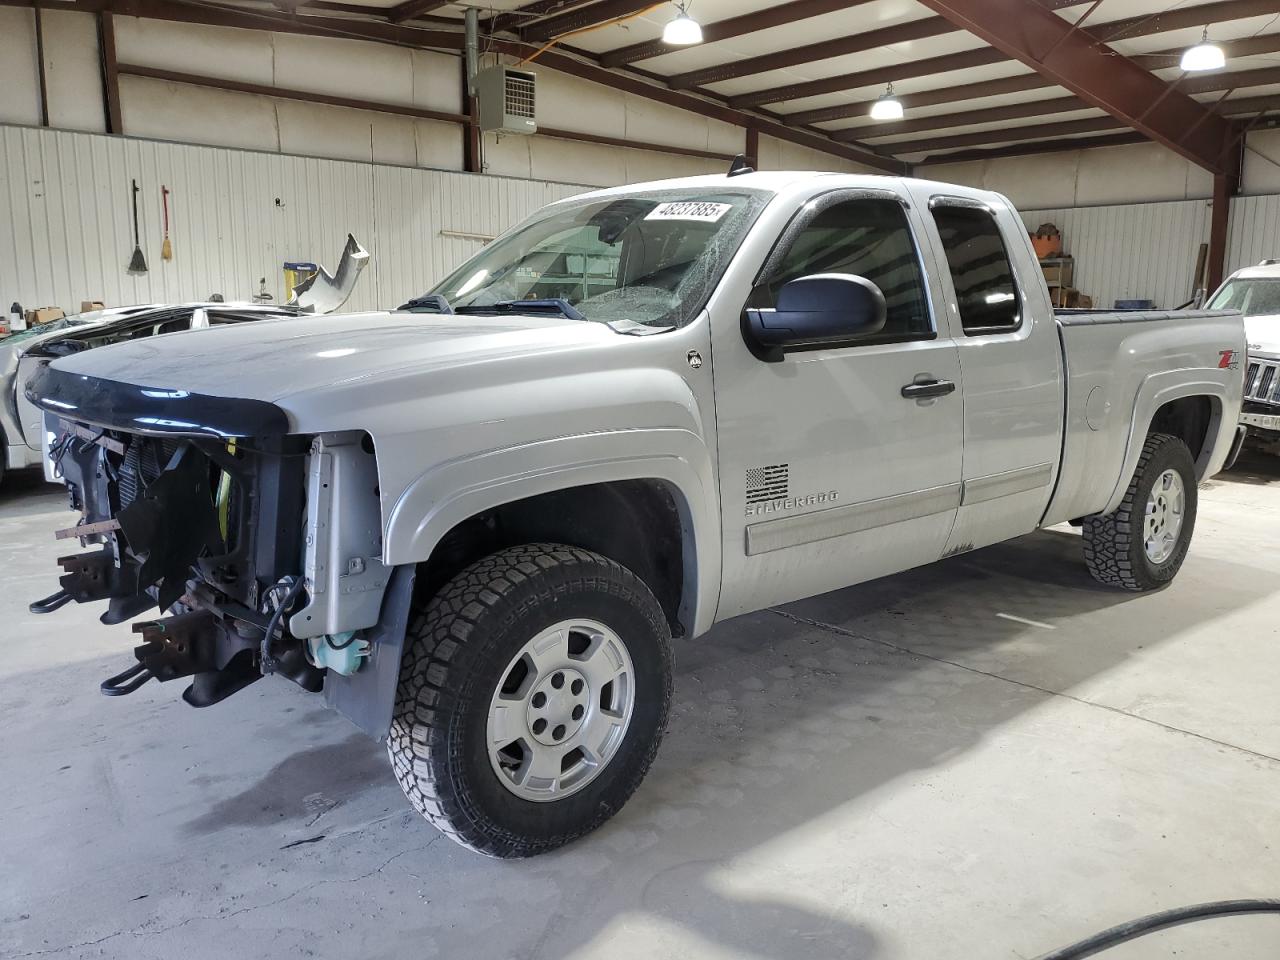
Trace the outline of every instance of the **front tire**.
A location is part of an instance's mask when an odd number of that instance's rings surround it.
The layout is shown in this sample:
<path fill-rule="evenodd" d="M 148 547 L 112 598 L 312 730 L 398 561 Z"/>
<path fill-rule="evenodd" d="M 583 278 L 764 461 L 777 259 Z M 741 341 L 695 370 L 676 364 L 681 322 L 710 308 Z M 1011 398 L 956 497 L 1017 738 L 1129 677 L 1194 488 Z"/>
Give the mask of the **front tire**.
<path fill-rule="evenodd" d="M 1087 517 L 1083 523 L 1084 556 L 1091 575 L 1101 583 L 1134 591 L 1148 591 L 1164 586 L 1176 576 L 1186 556 L 1194 530 L 1197 510 L 1197 491 L 1194 461 L 1184 441 L 1169 434 L 1150 434 L 1145 442 L 1134 475 L 1119 507 L 1110 514 Z"/>
<path fill-rule="evenodd" d="M 497 552 L 461 572 L 411 618 L 388 747 L 395 774 L 412 805 L 454 841 L 488 856 L 516 859 L 551 850 L 595 829 L 617 812 L 638 787 L 656 753 L 666 723 L 672 687 L 672 658 L 669 630 L 661 608 L 644 583 L 624 567 L 597 554 L 569 546 L 532 543 Z"/>

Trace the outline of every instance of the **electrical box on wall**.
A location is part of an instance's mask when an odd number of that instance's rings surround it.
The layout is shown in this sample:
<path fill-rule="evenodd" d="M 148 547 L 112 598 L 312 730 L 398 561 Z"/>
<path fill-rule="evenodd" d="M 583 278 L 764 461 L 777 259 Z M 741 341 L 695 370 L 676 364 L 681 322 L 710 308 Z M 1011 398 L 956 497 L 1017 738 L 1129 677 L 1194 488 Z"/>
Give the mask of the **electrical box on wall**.
<path fill-rule="evenodd" d="M 536 132 L 535 105 L 536 75 L 530 71 L 500 65 L 477 72 L 475 80 L 481 131 L 494 131 L 513 134 L 531 134 Z"/>

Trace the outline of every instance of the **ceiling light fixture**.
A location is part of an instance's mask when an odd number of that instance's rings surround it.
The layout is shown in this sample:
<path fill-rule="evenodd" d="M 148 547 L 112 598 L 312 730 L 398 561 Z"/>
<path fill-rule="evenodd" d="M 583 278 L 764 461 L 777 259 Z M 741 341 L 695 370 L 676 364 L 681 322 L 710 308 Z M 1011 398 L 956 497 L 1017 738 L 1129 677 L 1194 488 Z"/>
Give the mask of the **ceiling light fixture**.
<path fill-rule="evenodd" d="M 689 45 L 701 43 L 703 39 L 701 26 L 687 14 L 685 3 L 677 3 L 679 14 L 665 25 L 662 36 L 663 43 L 673 45 Z"/>
<path fill-rule="evenodd" d="M 904 114 L 904 108 L 902 102 L 894 95 L 892 83 L 888 83 L 886 90 L 872 105 L 870 111 L 870 118 L 877 120 L 892 120 L 901 119 Z"/>
<path fill-rule="evenodd" d="M 1209 40 L 1206 26 L 1200 43 L 1186 49 L 1182 55 L 1180 65 L 1182 70 L 1188 72 L 1202 72 L 1222 69 L 1225 65 L 1225 54 L 1222 48 Z"/>

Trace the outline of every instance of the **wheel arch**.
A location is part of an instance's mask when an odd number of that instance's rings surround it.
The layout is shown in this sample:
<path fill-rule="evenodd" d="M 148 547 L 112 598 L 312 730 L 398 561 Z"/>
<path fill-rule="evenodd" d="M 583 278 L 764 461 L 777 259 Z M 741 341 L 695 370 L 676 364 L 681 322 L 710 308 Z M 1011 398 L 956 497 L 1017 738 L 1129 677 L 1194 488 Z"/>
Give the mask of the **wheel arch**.
<path fill-rule="evenodd" d="M 1152 433 L 1170 433 L 1187 443 L 1196 465 L 1197 481 L 1203 481 L 1220 470 L 1229 450 L 1235 424 L 1225 422 L 1224 413 L 1228 406 L 1227 388 L 1220 380 L 1173 381 L 1186 376 L 1186 370 L 1154 375 L 1146 379 L 1137 393 L 1123 463 L 1116 486 L 1106 506 L 1099 513 L 1109 513 L 1117 508 L 1137 467 L 1146 437 Z"/>
<path fill-rule="evenodd" d="M 630 568 L 653 589 L 677 634 L 696 635 L 710 627 L 719 593 L 718 506 L 708 450 L 699 436 L 683 429 L 650 429 L 547 440 L 451 461 L 426 472 L 400 495 L 386 521 L 384 535 L 384 561 L 390 565 L 418 564 L 420 582 L 429 589 L 444 570 L 471 562 L 477 549 L 491 547 L 485 553 L 511 545 L 510 538 L 567 543 L 600 553 Z"/>

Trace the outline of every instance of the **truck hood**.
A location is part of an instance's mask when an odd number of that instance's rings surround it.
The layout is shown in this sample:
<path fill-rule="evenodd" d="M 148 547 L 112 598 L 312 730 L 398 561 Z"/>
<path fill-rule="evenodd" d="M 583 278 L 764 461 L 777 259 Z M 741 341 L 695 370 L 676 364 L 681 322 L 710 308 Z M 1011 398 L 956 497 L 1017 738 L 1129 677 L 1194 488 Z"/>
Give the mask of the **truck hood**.
<path fill-rule="evenodd" d="M 1280 356 L 1280 315 L 1256 315 L 1245 318 L 1245 325 L 1248 353 L 1271 356 Z"/>
<path fill-rule="evenodd" d="M 493 317 L 433 315 L 389 312 L 286 319 L 266 324 L 247 324 L 170 334 L 107 346 L 53 362 L 54 370 L 142 387 L 263 401 L 289 408 L 288 399 L 304 393 L 379 384 L 410 370 L 419 376 L 433 369 L 496 361 L 505 358 L 620 338 L 603 324 L 552 317 L 509 316 Z"/>

